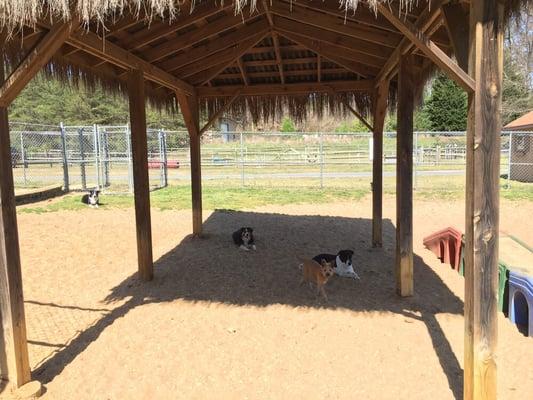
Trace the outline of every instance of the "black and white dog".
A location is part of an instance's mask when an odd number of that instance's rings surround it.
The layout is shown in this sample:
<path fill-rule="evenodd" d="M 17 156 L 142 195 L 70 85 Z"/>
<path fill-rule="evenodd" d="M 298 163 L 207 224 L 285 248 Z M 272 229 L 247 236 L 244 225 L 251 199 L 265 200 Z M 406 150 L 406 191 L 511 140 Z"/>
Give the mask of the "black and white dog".
<path fill-rule="evenodd" d="M 84 194 L 81 199 L 82 203 L 89 205 L 90 207 L 94 207 L 98 208 L 99 204 L 99 195 L 100 191 L 95 189 L 91 190 L 90 190 L 88 194 Z"/>
<path fill-rule="evenodd" d="M 335 254 L 319 254 L 312 259 L 319 262 L 323 259 L 327 262 L 333 262 L 334 268 L 335 273 L 340 276 L 344 277 L 348 277 L 356 279 L 360 279 L 357 273 L 355 273 L 353 266 L 352 259 L 354 252 L 351 250 L 342 250 Z"/>
<path fill-rule="evenodd" d="M 253 228 L 249 227 L 243 227 L 233 233 L 232 236 L 234 243 L 242 249 L 247 251 L 251 249 L 256 250 L 253 233 Z"/>

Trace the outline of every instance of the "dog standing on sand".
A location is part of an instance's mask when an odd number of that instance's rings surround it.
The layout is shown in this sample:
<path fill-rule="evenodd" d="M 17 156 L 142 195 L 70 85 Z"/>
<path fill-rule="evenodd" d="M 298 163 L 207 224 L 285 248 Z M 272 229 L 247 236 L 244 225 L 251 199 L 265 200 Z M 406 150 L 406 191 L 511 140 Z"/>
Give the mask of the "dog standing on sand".
<path fill-rule="evenodd" d="M 315 284 L 317 288 L 317 297 L 321 294 L 327 302 L 328 299 L 324 287 L 327 282 L 334 274 L 334 267 L 332 263 L 322 259 L 319 263 L 315 260 L 298 257 L 301 262 L 300 267 L 303 274 L 300 284 L 300 286 L 306 282 Z"/>

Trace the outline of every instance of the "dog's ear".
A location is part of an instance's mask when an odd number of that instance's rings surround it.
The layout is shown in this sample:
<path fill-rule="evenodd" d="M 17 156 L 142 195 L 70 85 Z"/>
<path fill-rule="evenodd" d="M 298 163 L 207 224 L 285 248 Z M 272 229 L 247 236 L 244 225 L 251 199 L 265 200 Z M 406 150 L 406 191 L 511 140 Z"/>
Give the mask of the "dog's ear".
<path fill-rule="evenodd" d="M 253 232 L 253 228 L 252 227 L 248 227 L 249 231 L 252 232 Z"/>

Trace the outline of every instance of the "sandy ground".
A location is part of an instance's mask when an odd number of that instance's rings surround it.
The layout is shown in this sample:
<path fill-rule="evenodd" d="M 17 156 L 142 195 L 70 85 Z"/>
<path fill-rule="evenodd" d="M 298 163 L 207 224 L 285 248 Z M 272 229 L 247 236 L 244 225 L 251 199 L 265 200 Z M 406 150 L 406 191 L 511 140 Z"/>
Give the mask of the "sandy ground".
<path fill-rule="evenodd" d="M 136 279 L 136 248 L 133 210 L 93 210 L 41 214 L 19 214 L 19 218 L 29 349 L 34 378 L 43 382 L 47 390 L 42 399 L 252 399 L 458 399 L 462 397 L 463 334 L 463 278 L 439 261 L 421 245 L 423 236 L 447 226 L 464 227 L 464 205 L 460 201 L 438 202 L 420 201 L 415 204 L 415 297 L 402 300 L 395 295 L 392 269 L 394 252 L 394 198 L 385 198 L 384 249 L 370 249 L 370 198 L 351 204 L 273 206 L 244 212 L 205 212 L 206 239 L 190 239 L 190 211 L 152 211 L 156 279 L 144 284 Z M 498 361 L 499 399 L 527 399 L 533 391 L 533 340 L 524 336 L 500 313 Z M 336 277 L 327 287 L 329 302 L 316 301 L 308 288 L 299 288 L 296 255 L 312 255 L 324 251 L 333 252 L 342 248 L 352 248 L 361 282 Z M 502 202 L 501 228 L 533 244 L 530 220 L 533 213 L 533 203 Z M 239 252 L 230 242 L 230 232 L 245 224 L 256 228 L 258 250 L 254 253 Z"/>

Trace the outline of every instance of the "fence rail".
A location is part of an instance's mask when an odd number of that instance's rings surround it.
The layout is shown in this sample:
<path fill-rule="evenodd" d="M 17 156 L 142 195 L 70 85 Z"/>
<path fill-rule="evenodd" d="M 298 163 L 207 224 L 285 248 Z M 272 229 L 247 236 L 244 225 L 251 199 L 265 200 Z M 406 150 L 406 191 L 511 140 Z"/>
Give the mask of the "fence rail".
<path fill-rule="evenodd" d="M 338 184 L 350 186 L 359 184 L 368 187 L 372 174 L 372 136 L 367 133 L 341 133 L 319 132 L 289 133 L 273 132 L 206 132 L 202 137 L 202 156 L 203 179 L 211 181 L 233 181 L 237 184 L 270 185 L 284 183 L 290 186 L 320 183 L 321 187 Z M 115 126 L 65 126 L 61 124 L 53 126 L 11 123 L 11 150 L 16 187 L 36 187 L 59 183 L 69 190 L 83 190 L 95 187 L 108 192 L 133 192 L 131 146 L 131 133 L 127 125 Z M 463 187 L 466 162 L 466 132 L 415 132 L 413 153 L 415 188 L 438 188 Z M 181 131 L 167 131 L 160 129 L 149 129 L 147 134 L 150 187 L 154 189 L 167 186 L 171 182 L 190 181 L 190 161 L 188 133 Z M 519 182 L 533 182 L 533 132 L 512 132 L 501 134 L 501 175 L 507 187 Z M 385 132 L 383 143 L 384 185 L 393 187 L 395 183 L 396 143 L 395 132 Z"/>

